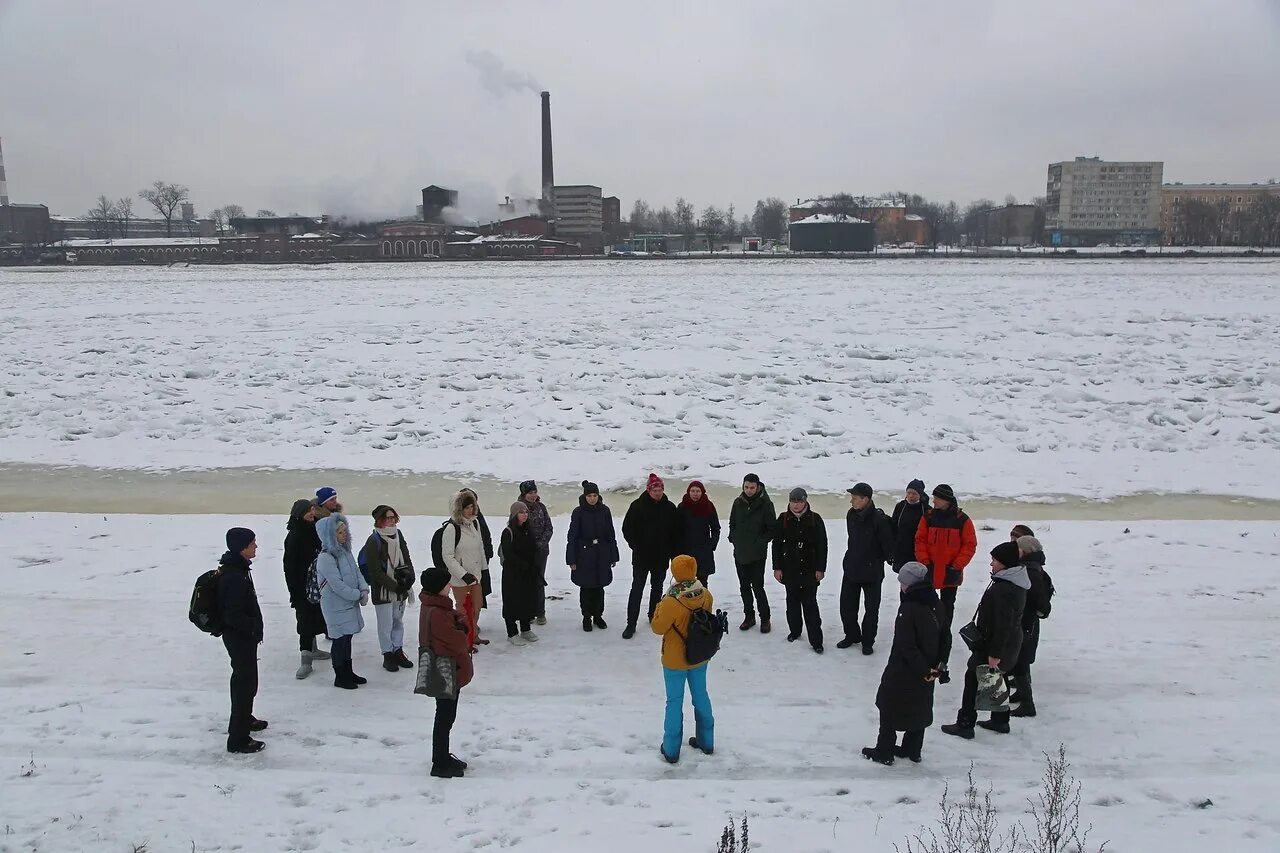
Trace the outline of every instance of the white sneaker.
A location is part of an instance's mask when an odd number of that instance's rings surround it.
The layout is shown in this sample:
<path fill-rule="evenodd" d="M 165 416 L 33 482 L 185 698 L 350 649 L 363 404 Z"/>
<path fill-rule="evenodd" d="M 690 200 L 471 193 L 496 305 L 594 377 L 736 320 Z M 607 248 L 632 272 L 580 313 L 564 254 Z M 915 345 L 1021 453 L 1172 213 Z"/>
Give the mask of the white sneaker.
<path fill-rule="evenodd" d="M 518 646 L 523 646 L 527 645 L 529 641 L 524 636 L 518 635 L 508 637 L 508 641 L 511 645 Z"/>
<path fill-rule="evenodd" d="M 520 636 L 524 639 L 523 640 L 529 643 L 537 642 L 539 639 L 537 635 L 531 630 L 530 631 L 522 632 Z"/>

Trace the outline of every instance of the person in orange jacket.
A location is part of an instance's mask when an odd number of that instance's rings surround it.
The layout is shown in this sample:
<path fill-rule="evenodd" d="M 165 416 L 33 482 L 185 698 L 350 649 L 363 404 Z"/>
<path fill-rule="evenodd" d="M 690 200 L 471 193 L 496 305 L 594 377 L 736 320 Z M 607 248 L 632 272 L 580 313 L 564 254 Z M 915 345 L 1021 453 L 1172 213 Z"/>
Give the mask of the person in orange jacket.
<path fill-rule="evenodd" d="M 958 506 L 952 486 L 940 483 L 933 491 L 932 509 L 925 513 L 917 529 L 915 540 L 916 559 L 930 569 L 934 589 L 939 591 L 937 618 L 939 630 L 938 679 L 940 683 L 949 683 L 948 661 L 952 646 L 952 634 L 951 629 L 957 592 L 963 582 L 964 570 L 975 555 L 977 548 L 977 538 L 973 522 Z"/>
<path fill-rule="evenodd" d="M 686 683 L 689 688 L 695 715 L 695 736 L 689 739 L 689 745 L 710 756 L 714 751 L 714 718 L 712 705 L 707 689 L 708 660 L 694 665 L 687 662 L 685 642 L 694 611 L 699 610 L 713 612 L 713 596 L 698 579 L 698 564 L 694 557 L 680 554 L 671 563 L 671 571 L 674 582 L 657 607 L 651 621 L 652 632 L 663 638 L 661 653 L 666 691 L 664 734 L 660 752 L 667 763 L 676 764 L 679 759 L 683 734 L 683 707 Z"/>

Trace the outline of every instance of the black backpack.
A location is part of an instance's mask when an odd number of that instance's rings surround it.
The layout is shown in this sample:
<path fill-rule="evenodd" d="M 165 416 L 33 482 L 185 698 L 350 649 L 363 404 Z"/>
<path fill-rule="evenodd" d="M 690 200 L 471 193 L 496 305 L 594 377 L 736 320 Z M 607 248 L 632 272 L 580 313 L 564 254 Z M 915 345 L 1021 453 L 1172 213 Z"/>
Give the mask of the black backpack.
<path fill-rule="evenodd" d="M 220 609 L 218 601 L 218 585 L 221 574 L 220 568 L 204 572 L 196 579 L 189 607 L 189 620 L 202 631 L 218 638 L 223 632 Z"/>
<path fill-rule="evenodd" d="M 719 609 L 713 614 L 705 609 L 698 609 L 691 612 L 687 635 L 681 634 L 678 629 L 672 628 L 684 640 L 686 662 L 690 665 L 697 665 L 707 662 L 719 651 L 722 640 L 728 629 L 727 613 Z"/>
<path fill-rule="evenodd" d="M 443 559 L 443 533 L 445 528 L 452 525 L 455 531 L 454 548 L 456 549 L 461 537 L 461 530 L 459 526 L 451 520 L 446 520 L 441 526 L 433 535 L 431 542 L 431 553 L 434 567 L 447 570 L 447 567 Z"/>

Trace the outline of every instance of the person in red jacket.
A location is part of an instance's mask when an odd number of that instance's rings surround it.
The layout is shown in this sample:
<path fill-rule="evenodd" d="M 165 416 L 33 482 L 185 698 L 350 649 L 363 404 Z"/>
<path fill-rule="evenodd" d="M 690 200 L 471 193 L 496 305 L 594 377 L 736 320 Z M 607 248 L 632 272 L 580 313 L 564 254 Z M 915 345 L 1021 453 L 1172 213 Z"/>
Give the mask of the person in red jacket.
<path fill-rule="evenodd" d="M 456 665 L 456 690 L 453 698 L 437 698 L 432 743 L 432 776 L 440 778 L 462 777 L 468 765 L 449 752 L 449 736 L 456 717 L 459 693 L 472 679 L 474 672 L 469 639 L 470 625 L 465 616 L 454 608 L 454 603 L 447 593 L 451 577 L 447 569 L 431 568 L 421 573 L 419 647 L 429 647 L 438 656 L 452 658 Z"/>
<path fill-rule="evenodd" d="M 938 679 L 940 683 L 949 683 L 948 661 L 952 645 L 951 629 L 957 592 L 963 581 L 964 570 L 973 558 L 977 549 L 977 538 L 973 522 L 958 506 L 952 486 L 940 483 L 933 491 L 933 505 L 931 510 L 925 513 L 917 529 L 915 540 L 916 560 L 930 568 L 934 589 L 939 591 L 937 618 L 939 630 Z"/>

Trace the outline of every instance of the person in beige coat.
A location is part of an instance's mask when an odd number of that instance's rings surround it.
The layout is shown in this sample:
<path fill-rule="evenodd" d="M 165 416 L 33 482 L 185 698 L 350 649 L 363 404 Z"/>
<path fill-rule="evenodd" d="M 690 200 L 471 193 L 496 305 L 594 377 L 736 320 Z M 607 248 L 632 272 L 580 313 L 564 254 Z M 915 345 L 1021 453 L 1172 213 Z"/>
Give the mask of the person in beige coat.
<path fill-rule="evenodd" d="M 482 601 L 481 578 L 487 563 L 483 540 L 477 519 L 478 507 L 474 495 L 464 490 L 452 498 L 449 525 L 457 527 L 458 535 L 454 536 L 452 531 L 446 530 L 442 538 L 442 557 L 451 578 L 450 584 L 453 595 L 469 626 L 468 639 L 473 650 L 478 641 L 476 625 Z"/>

